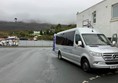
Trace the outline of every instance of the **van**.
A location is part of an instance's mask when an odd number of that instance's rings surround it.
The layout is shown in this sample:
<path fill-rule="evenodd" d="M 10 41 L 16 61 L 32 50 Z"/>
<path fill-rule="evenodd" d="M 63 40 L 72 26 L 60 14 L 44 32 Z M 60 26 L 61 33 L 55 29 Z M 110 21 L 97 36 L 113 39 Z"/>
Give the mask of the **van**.
<path fill-rule="evenodd" d="M 114 46 L 117 42 L 117 35 L 115 35 L 111 38 L 112 40 L 112 42 L 103 34 L 99 32 L 92 28 L 87 28 L 87 27 L 85 28 L 76 28 L 60 32 L 54 35 L 54 43 L 53 47 L 55 52 L 58 56 L 58 59 L 62 59 L 63 58 L 72 62 L 82 67 L 83 70 L 87 72 L 91 70 L 92 68 L 101 69 L 101 68 L 108 69 L 118 69 L 118 48 Z"/>

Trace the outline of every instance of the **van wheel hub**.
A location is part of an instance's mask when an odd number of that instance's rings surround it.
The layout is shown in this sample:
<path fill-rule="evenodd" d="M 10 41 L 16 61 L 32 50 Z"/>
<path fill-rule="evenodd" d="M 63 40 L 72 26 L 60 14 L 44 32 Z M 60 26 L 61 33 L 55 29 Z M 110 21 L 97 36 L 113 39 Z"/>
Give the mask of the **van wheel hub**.
<path fill-rule="evenodd" d="M 85 72 L 89 72 L 90 70 L 90 68 L 88 60 L 84 59 L 82 64 L 82 68 Z"/>
<path fill-rule="evenodd" d="M 83 70 L 85 71 L 89 70 L 87 69 L 89 68 L 87 63 L 85 61 L 83 64 Z"/>

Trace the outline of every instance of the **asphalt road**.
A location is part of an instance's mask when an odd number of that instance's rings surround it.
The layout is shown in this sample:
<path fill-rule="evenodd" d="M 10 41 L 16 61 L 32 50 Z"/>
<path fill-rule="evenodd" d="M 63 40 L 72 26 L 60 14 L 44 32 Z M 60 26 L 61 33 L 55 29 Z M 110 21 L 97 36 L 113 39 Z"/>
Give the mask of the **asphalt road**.
<path fill-rule="evenodd" d="M 54 54 L 53 53 L 51 48 L 0 48 L 0 83 L 118 83 L 118 72 L 112 73 L 110 71 L 102 70 L 94 70 L 93 72 L 89 73 L 83 72 L 81 68 L 78 66 L 72 63 L 65 60 L 58 60 L 56 55 Z"/>

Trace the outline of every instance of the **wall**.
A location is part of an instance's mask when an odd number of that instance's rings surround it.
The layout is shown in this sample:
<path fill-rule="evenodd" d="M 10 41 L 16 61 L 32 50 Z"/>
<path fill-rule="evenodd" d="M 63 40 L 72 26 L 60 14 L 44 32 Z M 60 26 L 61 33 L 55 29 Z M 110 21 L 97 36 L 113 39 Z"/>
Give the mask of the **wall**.
<path fill-rule="evenodd" d="M 78 27 L 82 27 L 83 25 L 82 24 L 83 20 L 89 19 L 91 22 L 91 23 L 93 26 L 95 28 L 99 31 L 103 33 L 108 37 L 110 37 L 113 35 L 111 34 L 118 33 L 118 19 L 112 19 L 112 5 L 116 3 L 118 3 L 118 0 L 105 0 L 93 6 L 82 12 L 77 15 L 77 25 Z M 95 10 L 96 12 L 96 23 L 94 23 L 92 22 L 93 18 L 92 20 L 92 14 Z"/>
<path fill-rule="evenodd" d="M 52 47 L 53 43 L 53 41 L 47 41 L 43 40 L 37 41 L 23 40 L 20 40 L 19 43 L 18 47 L 19 46 L 23 47 L 21 46 L 30 47 L 30 46 L 37 47 Z"/>

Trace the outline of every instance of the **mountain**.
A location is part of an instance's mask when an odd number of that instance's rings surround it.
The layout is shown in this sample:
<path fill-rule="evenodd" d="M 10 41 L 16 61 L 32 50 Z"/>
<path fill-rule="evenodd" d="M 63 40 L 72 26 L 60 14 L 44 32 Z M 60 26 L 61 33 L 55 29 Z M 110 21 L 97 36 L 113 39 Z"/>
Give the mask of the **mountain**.
<path fill-rule="evenodd" d="M 41 23 L 31 23 L 17 22 L 6 22 L 0 21 L 0 30 L 11 30 L 9 31 L 16 30 L 42 30 L 49 29 L 52 25 L 51 24 Z"/>

